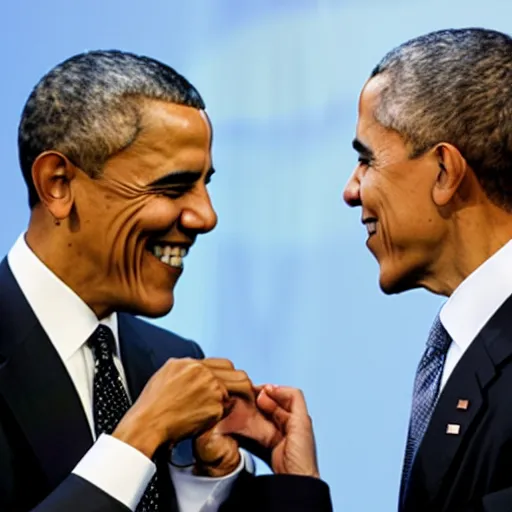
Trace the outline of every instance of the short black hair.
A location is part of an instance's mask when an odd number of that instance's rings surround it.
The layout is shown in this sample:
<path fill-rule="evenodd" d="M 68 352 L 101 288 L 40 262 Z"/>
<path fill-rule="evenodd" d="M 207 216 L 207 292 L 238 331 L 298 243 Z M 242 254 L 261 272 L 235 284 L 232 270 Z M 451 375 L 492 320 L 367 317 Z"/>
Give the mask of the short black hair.
<path fill-rule="evenodd" d="M 141 108 L 140 98 L 158 99 L 201 109 L 206 108 L 198 91 L 185 78 L 170 67 L 154 59 L 116 50 L 104 51 L 92 51 L 74 56 L 58 65 L 42 78 L 29 96 L 21 117 L 18 134 L 19 161 L 28 192 L 30 209 L 40 201 L 32 180 L 32 166 L 38 155 L 47 150 L 59 151 L 93 178 L 99 176 L 105 163 L 110 157 L 131 144 L 140 130 Z"/>

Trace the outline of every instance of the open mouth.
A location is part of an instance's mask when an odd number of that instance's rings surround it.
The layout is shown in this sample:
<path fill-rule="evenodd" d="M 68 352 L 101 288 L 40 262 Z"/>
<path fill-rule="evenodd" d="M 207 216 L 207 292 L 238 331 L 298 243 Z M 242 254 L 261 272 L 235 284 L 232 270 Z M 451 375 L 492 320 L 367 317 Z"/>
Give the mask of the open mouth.
<path fill-rule="evenodd" d="M 150 242 L 147 247 L 147 250 L 163 263 L 173 268 L 179 269 L 183 269 L 183 260 L 188 253 L 188 249 L 178 245 L 173 245 L 172 243 L 158 242 Z"/>
<path fill-rule="evenodd" d="M 363 224 L 366 226 L 368 236 L 370 237 L 375 234 L 376 234 L 377 230 L 377 219 L 373 218 L 367 218 L 363 220 Z"/>

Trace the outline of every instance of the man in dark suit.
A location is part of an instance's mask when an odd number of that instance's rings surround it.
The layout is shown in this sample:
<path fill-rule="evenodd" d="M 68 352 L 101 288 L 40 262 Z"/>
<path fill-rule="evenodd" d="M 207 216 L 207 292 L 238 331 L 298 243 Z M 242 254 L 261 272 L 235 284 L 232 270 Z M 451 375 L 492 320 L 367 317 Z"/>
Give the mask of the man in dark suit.
<path fill-rule="evenodd" d="M 512 88 L 512 39 L 505 34 L 483 29 L 440 30 L 408 41 L 386 55 L 372 73 L 361 94 L 354 147 L 359 154 L 359 162 L 344 191 L 345 202 L 361 208 L 361 219 L 368 232 L 367 246 L 380 264 L 380 286 L 388 295 L 419 287 L 449 297 L 434 322 L 416 375 L 400 493 L 401 511 L 512 510 L 512 474 L 508 468 L 512 457 L 512 403 L 509 398 L 512 381 L 512 274 L 509 267 L 512 254 Z"/>
<path fill-rule="evenodd" d="M 278 459 L 283 461 L 280 424 L 267 420 L 255 406 L 252 385 L 246 375 L 226 360 L 205 360 L 198 345 L 142 321 L 133 315 L 157 317 L 168 313 L 173 304 L 173 289 L 183 269 L 183 260 L 198 235 L 212 231 L 217 221 L 206 187 L 214 171 L 211 160 L 211 126 L 198 92 L 174 70 L 149 58 L 113 51 L 88 53 L 73 57 L 50 71 L 33 90 L 23 112 L 19 129 L 19 161 L 28 190 L 31 215 L 27 232 L 21 236 L 0 266 L 0 510 L 49 512 L 194 511 L 215 512 L 225 501 L 224 510 L 249 509 L 257 501 L 260 510 L 284 509 L 315 510 L 329 503 L 328 487 L 318 479 L 316 466 L 303 469 L 292 464 L 278 470 L 288 475 L 258 478 L 251 475 L 251 459 L 230 436 L 215 444 L 215 426 L 227 414 L 232 422 L 242 417 L 244 426 L 273 437 L 266 449 L 281 446 Z M 195 466 L 183 468 L 182 439 L 196 438 Z M 235 443 L 237 449 L 214 460 L 208 458 L 210 445 L 221 446 L 227 440 Z M 290 481 L 301 486 L 301 495 L 290 495 Z M 260 492 L 259 501 L 250 499 L 253 492 Z"/>
<path fill-rule="evenodd" d="M 380 286 L 386 294 L 398 293 L 418 287 L 449 297 L 435 320 L 416 375 L 399 504 L 402 512 L 508 512 L 512 510 L 512 268 L 512 38 L 490 30 L 462 29 L 435 32 L 404 43 L 384 57 L 362 89 L 354 147 L 359 154 L 359 162 L 344 191 L 344 199 L 351 207 L 361 207 L 361 219 L 368 233 L 367 246 L 380 264 Z M 306 416 L 302 397 L 295 391 L 281 389 L 257 398 L 262 409 L 295 416 L 294 422 Z M 283 405 L 293 400 L 303 405 L 294 411 L 286 411 L 276 402 L 277 397 Z M 302 453 L 303 458 L 312 458 L 311 451 Z"/>

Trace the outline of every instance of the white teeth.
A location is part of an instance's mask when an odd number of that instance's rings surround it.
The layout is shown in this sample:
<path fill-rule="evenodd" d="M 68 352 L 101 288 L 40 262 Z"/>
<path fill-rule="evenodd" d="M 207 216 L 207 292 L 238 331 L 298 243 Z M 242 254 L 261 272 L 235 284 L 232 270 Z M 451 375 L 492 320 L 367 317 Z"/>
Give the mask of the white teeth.
<path fill-rule="evenodd" d="M 173 267 L 180 268 L 183 266 L 183 262 L 181 257 L 177 256 L 173 256 L 170 260 L 170 265 Z"/>
<path fill-rule="evenodd" d="M 367 222 L 366 225 L 368 235 L 372 235 L 376 233 L 377 229 L 377 222 L 375 221 L 371 221 L 373 222 Z"/>
<path fill-rule="evenodd" d="M 154 256 L 158 258 L 162 262 L 172 267 L 177 268 L 183 268 L 183 258 L 187 255 L 188 251 L 187 249 L 175 246 L 165 245 L 166 246 L 154 245 L 152 251 Z"/>

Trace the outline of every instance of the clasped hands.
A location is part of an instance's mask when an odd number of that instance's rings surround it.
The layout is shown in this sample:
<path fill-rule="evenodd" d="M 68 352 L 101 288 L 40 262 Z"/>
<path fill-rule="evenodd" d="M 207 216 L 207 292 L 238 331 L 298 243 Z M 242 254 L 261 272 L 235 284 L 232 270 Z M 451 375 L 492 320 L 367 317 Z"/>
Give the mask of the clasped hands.
<path fill-rule="evenodd" d="M 201 360 L 189 359 L 170 359 L 149 381 L 137 400 L 118 425 L 112 436 L 133 446 L 150 458 L 159 446 L 166 444 L 171 448 L 185 438 L 193 438 L 196 463 L 194 474 L 203 476 L 218 477 L 232 473 L 240 463 L 239 447 L 244 448 L 265 461 L 275 473 L 319 477 L 312 425 L 302 391 L 289 387 L 268 385 L 254 386 L 245 372 L 235 369 L 230 360 L 210 358 Z"/>

